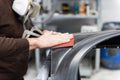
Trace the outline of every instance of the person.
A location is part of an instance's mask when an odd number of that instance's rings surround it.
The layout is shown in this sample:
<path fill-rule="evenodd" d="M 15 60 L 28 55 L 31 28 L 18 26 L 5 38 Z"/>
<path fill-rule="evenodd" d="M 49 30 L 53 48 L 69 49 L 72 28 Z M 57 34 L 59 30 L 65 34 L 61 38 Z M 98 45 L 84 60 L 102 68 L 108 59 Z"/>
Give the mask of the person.
<path fill-rule="evenodd" d="M 27 70 L 29 58 L 29 51 L 36 48 L 43 48 L 52 47 L 58 44 L 65 43 L 63 42 L 68 42 L 72 37 L 72 35 L 67 33 L 61 33 L 49 31 L 44 31 L 44 34 L 37 38 L 30 38 L 24 39 L 26 38 L 21 38 L 24 30 L 21 22 L 18 18 L 18 16 L 12 9 L 12 5 L 14 0 L 0 0 L 0 80 L 24 80 L 23 77 L 25 74 Z M 28 23 L 26 23 L 27 29 L 30 29 L 32 26 Z"/>

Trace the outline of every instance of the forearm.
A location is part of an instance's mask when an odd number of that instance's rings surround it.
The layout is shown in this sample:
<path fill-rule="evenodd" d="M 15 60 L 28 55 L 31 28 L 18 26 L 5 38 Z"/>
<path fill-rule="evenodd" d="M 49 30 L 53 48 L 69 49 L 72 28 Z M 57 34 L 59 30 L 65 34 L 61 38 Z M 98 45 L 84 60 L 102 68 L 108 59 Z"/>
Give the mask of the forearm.
<path fill-rule="evenodd" d="M 28 47 L 29 49 L 29 45 L 26 39 L 16 39 L 12 38 L 0 37 L 0 57 L 9 56 L 11 56 L 15 54 L 16 53 L 17 54 L 26 52 L 24 53 L 26 53 L 30 52 L 29 51 Z"/>

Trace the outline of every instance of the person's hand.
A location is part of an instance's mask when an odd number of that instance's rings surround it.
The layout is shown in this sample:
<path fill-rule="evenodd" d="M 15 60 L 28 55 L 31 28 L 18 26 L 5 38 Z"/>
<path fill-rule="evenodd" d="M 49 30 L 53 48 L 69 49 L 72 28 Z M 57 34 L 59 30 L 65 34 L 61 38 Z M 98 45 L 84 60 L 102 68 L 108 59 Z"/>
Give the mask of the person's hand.
<path fill-rule="evenodd" d="M 37 38 L 28 38 L 28 41 L 30 46 L 30 50 L 36 48 L 46 48 L 55 46 L 62 43 L 69 42 L 72 37 L 73 39 L 73 35 L 68 33 L 63 33 L 51 32 L 47 32 L 45 33 L 41 36 Z"/>
<path fill-rule="evenodd" d="M 59 44 L 67 42 L 69 42 L 72 37 L 73 39 L 73 35 L 72 34 L 64 33 L 65 34 L 61 33 L 51 32 L 52 33 L 42 35 L 41 37 L 37 38 L 38 42 L 37 43 L 38 47 L 43 48 L 52 47 Z"/>

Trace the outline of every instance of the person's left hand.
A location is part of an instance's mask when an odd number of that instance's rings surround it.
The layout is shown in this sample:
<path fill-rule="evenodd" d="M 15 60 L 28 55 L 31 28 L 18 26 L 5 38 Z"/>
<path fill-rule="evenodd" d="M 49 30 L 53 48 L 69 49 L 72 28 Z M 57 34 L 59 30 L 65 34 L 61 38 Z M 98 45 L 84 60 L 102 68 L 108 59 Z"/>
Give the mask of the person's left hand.
<path fill-rule="evenodd" d="M 39 36 L 41 37 L 35 38 L 29 38 L 27 39 L 29 43 L 30 47 L 28 48 L 31 50 L 37 48 L 44 48 L 53 47 L 59 44 L 65 43 L 70 41 L 73 37 L 73 35 L 68 33 L 63 33 L 51 31 L 45 30 L 44 32 L 43 30 L 43 35 Z"/>
<path fill-rule="evenodd" d="M 68 33 L 64 33 L 54 32 L 49 32 L 49 31 L 45 33 L 36 39 L 37 40 L 36 43 L 37 47 L 40 48 L 44 48 L 53 47 L 59 44 L 65 43 L 70 41 L 73 37 L 73 35 Z"/>

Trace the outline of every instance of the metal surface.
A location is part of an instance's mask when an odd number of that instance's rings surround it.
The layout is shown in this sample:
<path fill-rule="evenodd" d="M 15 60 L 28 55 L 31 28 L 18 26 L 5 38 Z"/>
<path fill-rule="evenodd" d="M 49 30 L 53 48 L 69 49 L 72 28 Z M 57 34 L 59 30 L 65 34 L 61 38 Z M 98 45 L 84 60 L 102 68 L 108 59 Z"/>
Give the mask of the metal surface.
<path fill-rule="evenodd" d="M 41 65 L 40 58 L 40 51 L 37 47 L 37 49 L 35 49 L 35 61 L 36 69 L 37 73 L 39 73 L 39 69 Z"/>
<path fill-rule="evenodd" d="M 78 80 L 78 70 L 80 62 L 84 57 L 91 49 L 96 47 L 97 44 L 101 44 L 100 43 L 115 37 L 120 37 L 120 30 L 112 30 L 108 31 L 104 31 L 95 33 L 87 34 L 75 34 L 75 45 L 73 47 L 67 48 L 58 49 L 54 50 L 56 49 L 53 50 L 52 59 L 52 80 Z M 117 44 L 119 45 L 115 45 L 118 46 L 120 45 L 120 44 Z"/>

